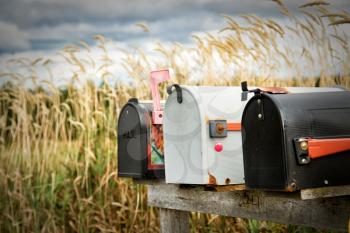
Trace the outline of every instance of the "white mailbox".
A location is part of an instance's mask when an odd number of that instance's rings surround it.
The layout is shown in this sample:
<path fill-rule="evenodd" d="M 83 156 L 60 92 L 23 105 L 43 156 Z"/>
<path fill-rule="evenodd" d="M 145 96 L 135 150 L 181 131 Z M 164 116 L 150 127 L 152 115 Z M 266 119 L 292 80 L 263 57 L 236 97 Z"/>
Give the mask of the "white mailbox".
<path fill-rule="evenodd" d="M 168 88 L 169 96 L 166 102 L 164 112 L 164 141 L 165 163 L 165 174 L 167 183 L 195 184 L 222 185 L 237 184 L 244 184 L 244 172 L 242 147 L 241 124 L 241 119 L 244 107 L 248 99 L 252 97 L 254 93 L 249 93 L 246 101 L 242 101 L 242 91 L 241 87 L 208 86 L 180 86 L 176 84 Z M 286 88 L 290 93 L 328 91 L 343 90 L 339 88 L 297 88 Z"/>

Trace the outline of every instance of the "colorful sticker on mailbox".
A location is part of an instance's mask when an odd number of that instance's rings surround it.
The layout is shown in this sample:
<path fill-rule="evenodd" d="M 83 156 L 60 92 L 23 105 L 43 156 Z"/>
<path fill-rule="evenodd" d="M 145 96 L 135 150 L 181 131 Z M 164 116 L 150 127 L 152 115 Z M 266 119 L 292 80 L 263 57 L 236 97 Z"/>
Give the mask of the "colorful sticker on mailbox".
<path fill-rule="evenodd" d="M 164 150 L 163 143 L 164 145 L 163 136 L 163 129 L 162 125 L 151 125 L 150 143 L 148 153 L 148 168 L 151 169 L 160 169 L 164 168 Z"/>

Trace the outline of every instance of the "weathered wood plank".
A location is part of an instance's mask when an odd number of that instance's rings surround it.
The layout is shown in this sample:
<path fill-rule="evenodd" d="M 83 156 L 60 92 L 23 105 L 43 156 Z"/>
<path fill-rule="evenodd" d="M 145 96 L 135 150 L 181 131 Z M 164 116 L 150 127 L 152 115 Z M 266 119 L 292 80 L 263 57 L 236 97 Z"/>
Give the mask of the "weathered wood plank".
<path fill-rule="evenodd" d="M 200 188 L 181 188 L 177 185 L 148 185 L 148 205 L 164 208 L 207 213 L 211 213 L 220 215 L 238 217 L 261 220 L 266 220 L 281 223 L 303 225 L 324 229 L 332 229 L 346 231 L 350 215 L 350 196 L 334 197 L 323 199 L 301 200 L 300 193 L 285 193 L 279 192 L 245 191 L 219 192 L 205 191 Z"/>
<path fill-rule="evenodd" d="M 301 190 L 301 199 L 305 200 L 312 199 L 320 198 L 331 197 L 341 196 L 350 195 L 350 185 L 346 185 L 348 186 L 338 186 L 326 187 L 309 189 Z"/>
<path fill-rule="evenodd" d="M 164 233 L 185 233 L 189 232 L 189 212 L 171 209 L 160 208 L 160 220 L 161 232 Z"/>
<path fill-rule="evenodd" d="M 233 191 L 241 190 L 245 190 L 246 188 L 244 184 L 238 184 L 236 185 L 221 185 L 221 186 L 219 185 L 211 187 L 213 189 L 212 191 L 222 192 Z M 211 189 L 206 189 L 209 190 Z"/>

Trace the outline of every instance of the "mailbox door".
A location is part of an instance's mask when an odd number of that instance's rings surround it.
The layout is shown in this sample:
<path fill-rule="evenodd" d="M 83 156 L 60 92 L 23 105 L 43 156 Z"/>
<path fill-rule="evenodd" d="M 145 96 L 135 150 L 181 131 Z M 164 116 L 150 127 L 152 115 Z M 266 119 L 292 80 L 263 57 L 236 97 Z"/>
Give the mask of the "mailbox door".
<path fill-rule="evenodd" d="M 126 177 L 150 179 L 154 178 L 163 179 L 165 175 L 164 170 L 163 125 L 153 125 L 151 120 L 152 108 L 152 103 L 139 103 L 132 100 L 127 103 L 120 113 L 118 124 L 118 175 Z"/>
<path fill-rule="evenodd" d="M 144 108 L 137 103 L 128 102 L 123 108 L 120 114 L 118 124 L 118 175 L 121 176 L 135 178 L 142 178 L 146 175 L 147 171 L 147 158 L 148 150 L 147 146 L 148 142 L 148 132 L 146 122 L 144 118 L 145 114 L 148 114 Z"/>
<path fill-rule="evenodd" d="M 178 102 L 176 91 L 170 94 L 165 105 L 164 131 L 165 143 L 165 161 L 166 183 L 173 183 L 198 184 L 203 184 L 203 177 L 204 173 L 202 165 L 202 143 L 201 138 L 202 124 L 198 102 L 198 98 L 194 95 L 195 91 L 190 91 L 186 87 L 182 87 L 182 103 Z"/>
<path fill-rule="evenodd" d="M 263 95 L 261 97 L 255 96 L 249 101 L 244 111 L 242 120 L 243 128 L 242 135 L 244 159 L 244 169 L 246 185 L 248 188 L 255 189 L 260 189 L 283 190 L 286 186 L 286 168 L 284 154 L 284 143 L 283 126 L 279 111 L 272 100 Z"/>

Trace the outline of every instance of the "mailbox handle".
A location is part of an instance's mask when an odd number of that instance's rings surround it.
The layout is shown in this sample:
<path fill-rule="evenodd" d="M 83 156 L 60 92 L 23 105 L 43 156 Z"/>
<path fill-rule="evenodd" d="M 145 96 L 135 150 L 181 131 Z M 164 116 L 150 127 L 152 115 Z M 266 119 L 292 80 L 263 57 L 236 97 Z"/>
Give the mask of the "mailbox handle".
<path fill-rule="evenodd" d="M 167 87 L 167 92 L 169 95 L 172 94 L 173 90 L 173 86 L 175 88 L 177 95 L 177 101 L 180 105 L 182 103 L 183 99 L 182 95 L 182 91 L 181 87 L 177 84 L 173 84 L 173 85 Z"/>
<path fill-rule="evenodd" d="M 158 85 L 163 82 L 169 79 L 170 78 L 169 74 L 169 70 L 161 70 L 157 71 L 152 71 L 150 75 L 151 85 L 151 89 L 153 101 L 153 105 L 152 120 L 153 124 L 162 124 L 163 122 L 163 110 L 160 103 L 160 97 Z"/>
<path fill-rule="evenodd" d="M 315 159 L 321 157 L 327 156 L 341 152 L 347 151 L 350 150 L 350 138 L 335 138 L 333 139 L 309 139 L 307 140 L 308 144 L 309 156 L 311 159 Z"/>

